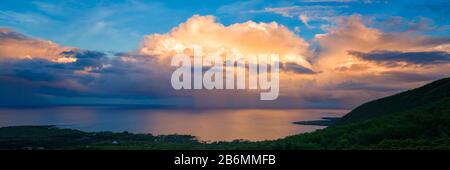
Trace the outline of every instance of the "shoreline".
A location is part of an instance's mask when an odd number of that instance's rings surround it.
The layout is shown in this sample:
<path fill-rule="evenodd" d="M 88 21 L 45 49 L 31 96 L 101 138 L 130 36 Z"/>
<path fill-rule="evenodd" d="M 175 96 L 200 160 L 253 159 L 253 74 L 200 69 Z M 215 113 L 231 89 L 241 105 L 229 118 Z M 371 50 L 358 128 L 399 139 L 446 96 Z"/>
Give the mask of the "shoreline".
<path fill-rule="evenodd" d="M 322 126 L 330 126 L 335 124 L 342 118 L 338 117 L 322 117 L 322 118 L 318 120 L 314 120 L 300 121 L 293 122 L 293 124 L 302 125 Z"/>

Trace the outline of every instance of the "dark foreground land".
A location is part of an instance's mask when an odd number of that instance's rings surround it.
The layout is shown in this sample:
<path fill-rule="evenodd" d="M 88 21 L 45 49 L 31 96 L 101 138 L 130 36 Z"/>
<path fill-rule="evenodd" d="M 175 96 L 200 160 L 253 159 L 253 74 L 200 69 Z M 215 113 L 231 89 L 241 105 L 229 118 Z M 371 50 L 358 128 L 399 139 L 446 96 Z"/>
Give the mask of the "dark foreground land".
<path fill-rule="evenodd" d="M 422 87 L 366 103 L 358 107 L 339 120 L 333 120 L 329 127 L 309 133 L 291 136 L 281 139 L 269 141 L 253 142 L 239 140 L 228 142 L 205 143 L 197 140 L 194 136 L 184 135 L 170 135 L 154 136 L 150 134 L 141 134 L 102 132 L 85 132 L 69 129 L 62 129 L 51 126 L 24 126 L 0 128 L 0 149 L 171 149 L 250 149 L 254 150 L 285 149 L 387 149 L 391 150 L 402 149 L 450 149 L 450 77 L 433 82 Z M 301 122 L 298 124 L 306 124 L 309 122 Z M 315 123 L 325 123 L 323 122 L 311 122 Z"/>

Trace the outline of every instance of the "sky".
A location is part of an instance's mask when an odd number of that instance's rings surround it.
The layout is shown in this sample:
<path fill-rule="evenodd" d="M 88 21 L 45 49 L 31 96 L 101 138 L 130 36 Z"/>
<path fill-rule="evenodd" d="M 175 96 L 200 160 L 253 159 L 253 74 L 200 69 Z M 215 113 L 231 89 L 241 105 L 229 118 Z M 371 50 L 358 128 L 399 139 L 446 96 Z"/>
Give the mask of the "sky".
<path fill-rule="evenodd" d="M 79 1 L 71 0 L 23 1 L 3 0 L 0 9 L 0 92 L 0 105 L 7 106 L 71 104 L 135 104 L 188 107 L 218 107 L 231 108 L 236 107 L 305 108 L 352 108 L 364 102 L 419 86 L 449 75 L 450 47 L 450 2 L 443 0 L 411 1 L 391 0 L 285 0 L 267 1 L 261 0 L 241 1 L 221 0 L 213 1 L 191 0 L 142 1 L 138 0 L 106 1 Z M 223 90 L 201 91 L 174 91 L 170 85 L 170 76 L 174 68 L 170 67 L 170 57 L 179 52 L 185 53 L 197 45 L 207 52 L 221 51 L 225 55 L 237 50 L 242 53 L 280 53 L 282 66 L 280 77 L 280 97 L 275 101 L 258 101 L 259 93 L 252 91 L 227 91 Z"/>

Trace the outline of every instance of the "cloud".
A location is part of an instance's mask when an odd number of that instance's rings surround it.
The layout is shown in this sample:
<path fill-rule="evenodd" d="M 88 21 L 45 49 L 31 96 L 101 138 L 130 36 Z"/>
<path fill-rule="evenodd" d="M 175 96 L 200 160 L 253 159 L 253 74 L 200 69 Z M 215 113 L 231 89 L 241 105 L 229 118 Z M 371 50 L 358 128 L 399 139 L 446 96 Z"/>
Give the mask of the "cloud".
<path fill-rule="evenodd" d="M 310 69 L 294 63 L 283 63 L 285 64 L 281 64 L 281 69 L 284 70 L 300 74 L 315 74 L 316 72 Z"/>
<path fill-rule="evenodd" d="M 44 59 L 62 63 L 67 62 L 73 62 L 76 60 L 73 58 L 64 56 L 62 53 L 68 51 L 76 49 L 72 47 L 64 47 L 60 46 L 54 42 L 36 39 L 25 36 L 21 34 L 8 29 L 0 29 L 0 61 L 3 59 L 34 59 L 32 58 Z"/>
<path fill-rule="evenodd" d="M 363 61 L 359 61 L 360 57 L 355 56 L 347 51 L 356 51 L 364 53 L 368 53 L 372 51 L 378 51 L 382 50 L 412 52 L 437 51 L 450 52 L 450 44 L 449 37 L 444 36 L 438 37 L 434 37 L 419 35 L 413 32 L 384 32 L 380 30 L 366 26 L 363 21 L 361 16 L 355 15 L 349 17 L 340 18 L 336 20 L 336 27 L 329 28 L 327 33 L 316 35 L 314 42 L 317 42 L 320 46 L 320 56 L 316 58 L 316 65 L 320 65 L 321 68 L 326 68 L 334 70 L 338 66 L 349 66 L 355 64 L 361 64 L 368 65 Z"/>
<path fill-rule="evenodd" d="M 450 62 L 450 53 L 441 51 L 435 51 L 415 52 L 411 52 L 389 51 L 373 51 L 366 53 L 354 51 L 349 51 L 349 54 L 360 58 L 366 60 L 373 61 L 385 64 L 392 65 L 400 62 L 404 62 L 412 64 L 422 65 L 437 64 L 444 64 Z"/>
<path fill-rule="evenodd" d="M 250 13 L 272 13 L 280 15 L 284 17 L 293 18 L 297 19 L 305 24 L 309 28 L 314 28 L 310 25 L 310 21 L 324 21 L 329 22 L 336 18 L 341 16 L 341 9 L 350 8 L 346 5 L 338 5 L 334 6 L 324 5 L 308 5 L 298 6 L 296 5 L 294 6 L 275 7 L 265 8 L 262 10 L 250 10 Z"/>
<path fill-rule="evenodd" d="M 193 57 L 193 48 L 201 49 L 204 54 L 219 54 L 225 60 L 227 56 L 233 56 L 236 54 L 242 54 L 244 58 L 249 54 L 259 55 L 264 54 L 278 54 L 283 65 L 280 75 L 281 79 L 281 86 L 290 86 L 288 77 L 296 74 L 300 75 L 307 75 L 316 73 L 311 69 L 311 64 L 308 60 L 311 53 L 308 43 L 286 27 L 275 22 L 267 23 L 258 23 L 251 21 L 232 24 L 227 26 L 217 22 L 213 16 L 199 16 L 195 15 L 171 30 L 170 32 L 163 34 L 154 34 L 145 36 L 144 40 L 139 49 L 130 55 L 146 56 L 154 60 L 157 64 L 153 63 L 152 67 L 157 69 L 161 72 L 160 77 L 169 77 L 174 68 L 170 66 L 170 60 L 172 56 L 178 53 L 183 53 Z M 170 92 L 177 95 L 194 97 L 192 98 L 199 107 L 212 107 L 216 106 L 221 107 L 231 106 L 236 107 L 243 107 L 243 101 L 254 101 L 253 107 L 262 105 L 259 100 L 259 90 L 243 90 L 237 93 L 226 92 L 218 90 L 210 91 L 182 91 Z M 281 91 L 281 95 L 290 91 Z"/>
<path fill-rule="evenodd" d="M 0 29 L 0 86 L 4 95 L 0 96 L 1 105 L 35 105 L 58 104 L 64 103 L 66 100 L 58 100 L 62 98 L 73 98 L 82 97 L 74 102 L 83 102 L 84 97 L 96 97 L 107 96 L 113 98 L 117 94 L 104 90 L 106 85 L 100 85 L 104 87 L 99 87 L 99 81 L 104 81 L 101 77 L 105 75 L 102 71 L 111 66 L 112 60 L 103 52 L 84 50 L 72 47 L 64 47 L 50 41 L 32 38 L 8 29 Z M 119 79 L 113 81 L 119 82 Z M 47 99 L 53 99 L 51 102 Z"/>
<path fill-rule="evenodd" d="M 75 49 L 77 50 L 65 51 L 60 54 L 62 55 L 66 58 L 75 58 L 77 62 L 73 62 L 71 63 L 65 65 L 67 66 L 71 66 L 78 69 L 80 68 L 91 67 L 97 68 L 106 67 L 109 59 L 107 58 L 107 54 L 97 51 L 87 50 Z"/>
<path fill-rule="evenodd" d="M 38 14 L 29 12 L 25 13 L 20 13 L 13 11 L 0 11 L 0 20 L 3 20 L 9 23 L 18 24 L 24 24 L 37 25 L 41 25 L 46 24 L 50 22 L 50 19 L 45 16 Z"/>
<path fill-rule="evenodd" d="M 20 79 L 23 81 L 27 81 L 55 88 L 58 87 L 70 90 L 79 91 L 83 91 L 88 90 L 87 85 L 96 77 L 93 73 L 106 67 L 105 65 L 109 62 L 104 53 L 92 51 L 79 50 L 64 52 L 64 55 L 78 59 L 76 61 L 67 63 L 60 63 L 49 60 L 37 58 L 31 59 L 16 59 L 0 62 L 0 76 L 9 77 L 13 79 Z M 66 81 L 69 84 L 65 84 Z M 83 72 L 84 74 L 79 74 Z"/>
<path fill-rule="evenodd" d="M 0 96 L 0 101 L 4 101 L 0 105 L 41 105 L 64 104 L 149 104 L 156 102 L 151 100 L 157 98 L 161 101 L 169 100 L 176 104 L 184 105 L 177 100 L 185 101 L 183 97 L 176 97 L 174 101 L 170 99 L 172 95 L 171 90 L 169 77 L 159 75 L 167 75 L 163 71 L 159 72 L 157 67 L 152 67 L 153 62 L 147 57 L 143 57 L 133 56 L 133 61 L 125 59 L 125 56 L 110 57 L 105 53 L 96 51 L 82 50 L 78 49 L 65 52 L 61 55 L 77 58 L 76 61 L 68 63 L 59 63 L 44 59 L 37 58 L 27 59 L 6 59 L 0 63 L 0 87 L 8 92 L 3 94 L 12 94 Z"/>
<path fill-rule="evenodd" d="M 377 27 L 378 27 L 386 31 L 393 32 L 422 32 L 426 33 L 435 32 L 440 32 L 448 30 L 450 30 L 450 25 L 440 25 L 436 23 L 433 19 L 426 17 L 421 17 L 423 16 L 412 18 L 414 19 L 409 19 L 399 16 L 390 16 L 385 18 L 381 18 L 377 19 L 380 21 L 376 22 L 375 22 Z"/>
<path fill-rule="evenodd" d="M 282 7 L 270 8 L 266 8 L 265 7 L 264 12 L 274 13 L 279 14 L 285 17 L 293 17 L 293 14 L 292 13 L 301 9 L 301 7 L 297 6 L 290 6 L 288 7 Z"/>
<path fill-rule="evenodd" d="M 299 15 L 299 18 L 302 22 L 307 28 L 312 28 L 309 24 L 309 18 L 305 15 Z"/>
<path fill-rule="evenodd" d="M 0 101 L 4 104 L 43 104 L 104 102 L 149 104 L 153 101 L 169 101 L 170 106 L 209 107 L 277 107 L 281 108 L 300 107 L 340 107 L 351 108 L 366 101 L 418 86 L 439 78 L 447 76 L 450 72 L 448 60 L 450 49 L 450 38 L 446 36 L 433 37 L 410 31 L 396 32 L 387 32 L 371 27 L 367 19 L 358 15 L 332 18 L 333 24 L 325 30 L 324 34 L 317 35 L 308 42 L 284 26 L 277 23 L 259 23 L 251 21 L 226 25 L 220 23 L 212 16 L 199 16 L 195 15 L 166 33 L 147 35 L 136 50 L 123 52 L 112 55 L 99 51 L 85 50 L 72 47 L 64 47 L 49 41 L 32 38 L 10 30 L 2 30 L 0 36 L 0 89 L 7 89 L 9 94 L 19 93 L 14 97 L 1 96 Z M 170 85 L 171 74 L 175 68 L 170 66 L 170 58 L 177 53 L 183 53 L 192 56 L 193 47 L 202 49 L 205 54 L 218 52 L 222 56 L 238 53 L 249 54 L 259 54 L 276 53 L 281 56 L 280 95 L 278 100 L 269 102 L 259 101 L 260 91 L 238 90 L 199 90 L 175 91 Z M 73 59 L 68 62 L 62 62 L 67 59 Z"/>
<path fill-rule="evenodd" d="M 309 68 L 310 64 L 307 60 L 310 53 L 308 43 L 284 26 L 275 22 L 269 23 L 258 23 L 251 21 L 225 26 L 215 21 L 214 16 L 201 16 L 195 15 L 185 22 L 174 28 L 169 33 L 163 34 L 154 34 L 145 36 L 144 40 L 137 52 L 141 55 L 146 55 L 156 57 L 161 60 L 165 60 L 177 53 L 184 53 L 192 56 L 192 50 L 196 47 L 201 48 L 204 54 L 219 53 L 224 56 L 239 53 L 244 55 L 251 54 L 259 55 L 262 54 L 279 54 L 282 62 L 293 62 L 303 66 Z"/>
<path fill-rule="evenodd" d="M 432 80 L 444 77 L 450 73 L 449 64 L 447 61 L 450 43 L 447 36 L 441 36 L 437 37 L 421 35 L 416 32 L 407 31 L 401 32 L 385 32 L 377 28 L 370 27 L 370 21 L 359 15 L 354 15 L 347 17 L 338 17 L 333 20 L 334 24 L 330 27 L 326 29 L 326 33 L 317 35 L 310 43 L 317 47 L 315 55 L 311 60 L 312 66 L 320 74 L 315 74 L 308 80 L 316 83 L 308 85 L 304 80 L 306 87 L 302 89 L 314 89 L 315 93 L 328 92 L 332 98 L 337 99 L 348 106 L 360 104 L 359 101 L 372 99 L 392 94 L 403 89 L 413 88 L 424 84 Z"/>

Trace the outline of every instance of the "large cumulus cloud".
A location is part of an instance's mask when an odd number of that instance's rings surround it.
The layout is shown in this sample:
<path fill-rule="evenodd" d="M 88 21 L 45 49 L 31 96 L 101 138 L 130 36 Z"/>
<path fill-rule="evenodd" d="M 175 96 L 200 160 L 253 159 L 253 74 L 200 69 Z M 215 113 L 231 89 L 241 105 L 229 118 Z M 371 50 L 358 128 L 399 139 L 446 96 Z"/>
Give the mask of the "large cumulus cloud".
<path fill-rule="evenodd" d="M 185 22 L 172 29 L 169 33 L 163 34 L 154 34 L 145 36 L 144 41 L 138 51 L 139 54 L 153 56 L 163 60 L 177 53 L 183 53 L 191 55 L 194 47 L 200 48 L 205 54 L 216 53 L 220 53 L 224 55 L 239 53 L 244 55 L 249 54 L 279 54 L 282 62 L 291 62 L 296 63 L 305 67 L 311 67 L 307 60 L 310 55 L 309 48 L 309 43 L 291 31 L 286 27 L 275 22 L 267 23 L 258 23 L 251 21 L 225 26 L 217 22 L 213 16 L 202 16 L 194 15 Z"/>
<path fill-rule="evenodd" d="M 82 103 L 137 104 L 169 104 L 173 106 L 208 107 L 279 107 L 283 108 L 298 107 L 352 107 L 369 100 L 421 85 L 450 74 L 449 60 L 450 38 L 445 36 L 436 37 L 426 36 L 413 31 L 399 32 L 385 32 L 367 25 L 364 17 L 357 15 L 336 18 L 334 26 L 327 28 L 326 33 L 317 35 L 311 41 L 306 41 L 287 28 L 277 23 L 258 23 L 251 21 L 222 26 L 213 16 L 200 16 L 196 15 L 177 26 L 167 33 L 146 35 L 137 50 L 114 54 L 61 46 L 52 42 L 28 37 L 7 29 L 0 29 L 0 88 L 6 95 L 0 96 L 0 101 L 3 105 L 24 104 L 57 104 L 61 103 L 78 104 Z M 246 54 L 260 54 L 275 53 L 281 56 L 280 97 L 274 101 L 259 101 L 259 91 L 239 90 L 194 90 L 176 91 L 171 88 L 170 81 L 172 72 L 175 68 L 170 66 L 170 58 L 177 53 L 183 53 L 192 56 L 193 48 L 200 48 L 205 53 L 218 53 L 224 56 L 237 53 Z"/>

